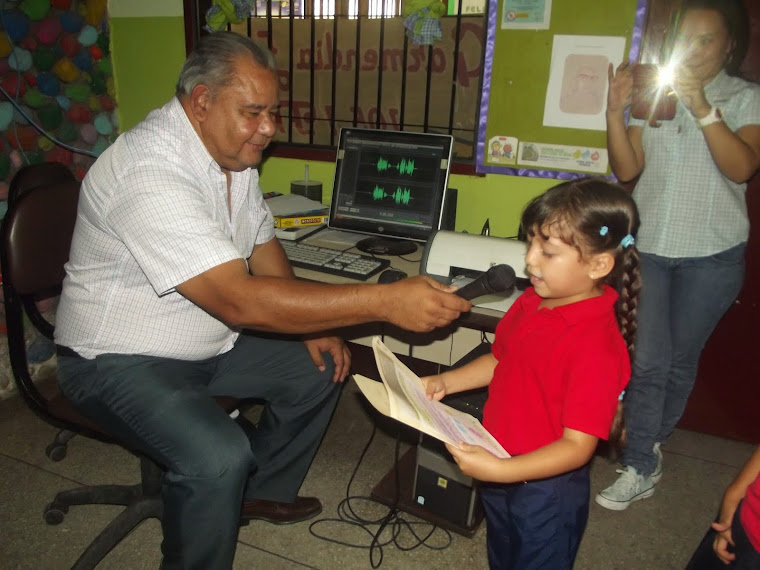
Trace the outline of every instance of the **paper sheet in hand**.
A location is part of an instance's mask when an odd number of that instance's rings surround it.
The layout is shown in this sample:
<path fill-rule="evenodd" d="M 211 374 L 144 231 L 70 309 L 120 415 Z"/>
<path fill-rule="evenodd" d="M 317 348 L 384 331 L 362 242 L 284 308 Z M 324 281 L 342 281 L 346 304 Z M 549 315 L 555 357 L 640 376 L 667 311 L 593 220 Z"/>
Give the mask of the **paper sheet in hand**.
<path fill-rule="evenodd" d="M 440 402 L 427 400 L 425 388 L 420 378 L 399 361 L 378 337 L 374 337 L 372 343 L 378 369 L 383 383 L 358 375 L 354 375 L 355 380 L 363 393 L 376 409 L 382 413 L 444 442 L 457 446 L 461 442 L 481 446 L 498 457 L 505 458 L 510 456 L 477 419 L 468 414 L 452 408 Z"/>

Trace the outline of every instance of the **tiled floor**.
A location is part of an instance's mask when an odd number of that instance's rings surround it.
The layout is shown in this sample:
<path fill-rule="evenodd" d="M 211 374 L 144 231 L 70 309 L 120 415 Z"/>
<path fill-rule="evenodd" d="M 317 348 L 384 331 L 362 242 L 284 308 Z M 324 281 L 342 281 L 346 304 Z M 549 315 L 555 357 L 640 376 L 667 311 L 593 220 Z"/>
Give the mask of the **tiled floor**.
<path fill-rule="evenodd" d="M 67 458 L 55 464 L 43 452 L 56 430 L 34 416 L 17 396 L 0 402 L 0 565 L 5 569 L 69 569 L 83 548 L 118 511 L 118 507 L 98 506 L 72 507 L 60 526 L 48 526 L 42 519 L 43 509 L 57 491 L 84 483 L 134 483 L 138 462 L 119 448 L 79 437 L 70 442 Z M 611 512 L 592 504 L 589 522 L 576 563 L 576 569 L 682 569 L 717 509 L 722 491 L 754 449 L 751 445 L 678 430 L 663 449 L 665 473 L 654 497 L 634 504 L 625 512 Z M 370 412 L 353 382 L 346 384 L 336 414 L 301 491 L 321 498 L 326 508 L 319 519 L 335 519 L 337 506 L 346 496 L 348 482 L 377 420 L 379 428 L 349 492 L 353 495 L 367 495 L 394 462 L 394 425 Z M 370 534 L 358 527 L 324 520 L 313 530 L 336 541 L 365 546 L 359 549 L 319 539 L 310 532 L 310 523 L 279 527 L 258 521 L 240 529 L 235 568 L 295 569 L 300 568 L 372 568 L 369 553 Z M 390 545 L 382 549 L 381 569 L 487 568 L 484 524 L 471 539 L 454 534 L 448 547 L 440 550 L 423 546 L 409 551 Z M 161 535 L 159 524 L 152 520 L 142 524 L 103 561 L 99 568 L 114 569 L 159 568 Z M 615 465 L 597 456 L 592 465 L 592 490 L 596 492 L 615 478 Z M 362 516 L 380 518 L 385 510 L 355 500 L 351 504 Z M 398 541 L 404 549 L 416 542 L 409 530 L 401 529 Z M 429 540 L 430 547 L 442 546 L 448 538 L 438 529 Z M 428 533 L 429 526 L 422 524 L 414 527 L 419 536 Z M 413 438 L 406 433 L 402 452 Z M 381 541 L 389 539 L 390 530 L 386 530 Z M 381 553 L 374 552 L 375 566 Z"/>

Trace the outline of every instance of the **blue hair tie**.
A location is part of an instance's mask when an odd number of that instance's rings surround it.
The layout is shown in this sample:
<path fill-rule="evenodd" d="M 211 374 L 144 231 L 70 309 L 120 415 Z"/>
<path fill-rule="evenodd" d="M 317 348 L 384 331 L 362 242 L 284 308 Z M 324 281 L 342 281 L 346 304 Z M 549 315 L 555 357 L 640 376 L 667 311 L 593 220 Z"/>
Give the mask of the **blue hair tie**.
<path fill-rule="evenodd" d="M 634 237 L 630 234 L 628 234 L 621 240 L 620 244 L 623 248 L 627 248 L 635 243 Z"/>
<path fill-rule="evenodd" d="M 625 390 L 623 390 L 619 395 L 619 401 L 623 402 L 625 394 Z"/>
<path fill-rule="evenodd" d="M 600 227 L 599 234 L 601 236 L 606 236 L 609 230 L 608 226 L 604 225 Z"/>

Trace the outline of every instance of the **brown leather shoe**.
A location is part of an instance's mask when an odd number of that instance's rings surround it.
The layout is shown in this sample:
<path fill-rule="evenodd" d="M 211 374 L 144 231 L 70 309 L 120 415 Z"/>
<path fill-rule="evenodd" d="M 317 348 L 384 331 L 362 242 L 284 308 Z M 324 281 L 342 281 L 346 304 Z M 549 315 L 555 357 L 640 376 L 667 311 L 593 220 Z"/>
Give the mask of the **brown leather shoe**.
<path fill-rule="evenodd" d="M 275 524 L 289 524 L 303 521 L 318 515 L 322 510 L 321 502 L 316 497 L 304 497 L 298 496 L 293 503 L 288 503 L 264 500 L 255 500 L 244 502 L 241 511 L 241 524 L 247 524 L 250 520 L 259 519 Z"/>

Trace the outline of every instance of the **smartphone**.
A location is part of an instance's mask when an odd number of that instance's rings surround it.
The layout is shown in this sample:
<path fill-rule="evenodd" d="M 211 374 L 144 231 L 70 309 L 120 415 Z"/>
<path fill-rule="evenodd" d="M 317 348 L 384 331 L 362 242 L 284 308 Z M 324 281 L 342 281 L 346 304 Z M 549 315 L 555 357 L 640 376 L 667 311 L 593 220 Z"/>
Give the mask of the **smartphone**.
<path fill-rule="evenodd" d="M 672 120 L 675 115 L 677 96 L 670 85 L 660 85 L 659 66 L 652 64 L 636 64 L 632 67 L 633 77 L 633 88 L 631 112 L 634 118 L 644 120 L 653 119 L 659 121 Z"/>

